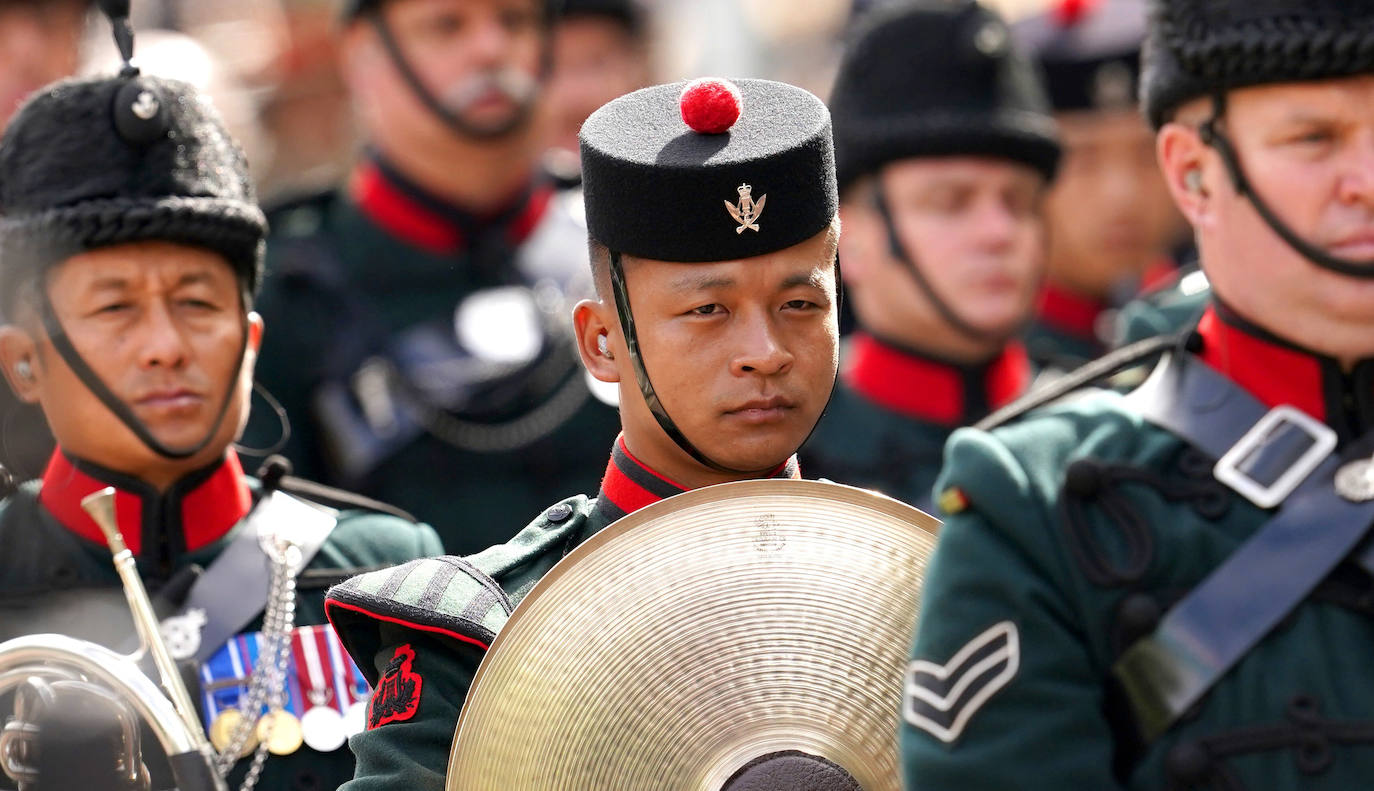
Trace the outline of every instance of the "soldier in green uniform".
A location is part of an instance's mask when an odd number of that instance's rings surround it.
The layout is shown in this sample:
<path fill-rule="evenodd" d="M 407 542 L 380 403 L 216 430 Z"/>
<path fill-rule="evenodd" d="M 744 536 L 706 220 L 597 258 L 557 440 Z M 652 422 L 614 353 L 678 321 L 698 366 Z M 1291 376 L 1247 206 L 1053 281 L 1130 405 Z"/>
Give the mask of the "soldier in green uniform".
<path fill-rule="evenodd" d="M 255 655 L 264 644 L 263 607 L 295 614 L 273 627 L 291 650 L 276 681 L 276 756 L 268 756 L 257 782 L 269 789 L 333 788 L 353 774 L 353 758 L 344 746 L 349 712 L 360 715 L 366 686 L 343 655 L 323 613 L 325 587 L 362 570 L 439 552 L 434 531 L 347 494 L 283 477 L 280 467 L 262 479 L 245 474 L 232 444 L 247 416 L 254 363 L 265 325 L 252 309 L 266 228 L 241 153 L 206 99 L 182 82 L 142 76 L 127 63 L 133 39 L 124 36 L 126 67 L 118 77 L 55 82 L 33 97 L 14 118 L 0 143 L 0 306 L 8 322 L 0 330 L 0 367 L 20 401 L 40 405 L 59 443 L 41 479 L 9 487 L 0 509 L 0 640 L 33 633 L 62 633 L 129 651 L 133 632 L 110 552 L 97 525 L 81 506 L 83 496 L 114 486 L 117 522 L 160 613 L 163 633 L 197 685 L 190 687 L 207 727 L 248 696 Z M 72 739 L 59 721 L 37 724 L 38 788 L 115 788 L 115 756 L 96 743 Z M 259 541 L 272 536 L 288 536 L 301 553 L 298 564 L 281 569 L 285 595 L 269 596 L 269 557 Z M 254 763 L 246 758 L 228 776 L 236 787 Z M 168 786 L 155 757 L 145 755 L 158 788 Z M 244 703 L 250 724 L 260 713 Z"/>
<path fill-rule="evenodd" d="M 1030 66 L 1011 49 L 1007 27 L 1000 18 L 975 3 L 922 3 L 872 11 L 847 48 L 831 98 L 845 233 L 840 243 L 844 278 L 859 330 L 847 343 L 844 373 L 827 413 L 801 455 L 808 474 L 875 489 L 928 510 L 944 443 L 952 429 L 971 424 L 1020 396 L 1031 382 L 1031 368 L 1024 347 L 1014 338 L 1030 319 L 1043 270 L 1044 226 L 1040 206 L 1059 154 L 1053 122 Z"/>
<path fill-rule="evenodd" d="M 596 497 L 574 496 L 552 506 L 508 542 L 469 557 L 436 557 L 361 576 L 331 590 L 326 607 L 345 645 L 374 683 L 368 729 L 350 742 L 359 760 L 358 777 L 345 789 L 441 789 L 460 705 L 484 651 L 511 611 L 547 570 L 574 547 L 625 514 L 689 489 L 726 481 L 800 474 L 793 455 L 814 428 L 835 383 L 838 339 L 835 269 L 838 217 L 829 113 L 816 96 L 782 83 L 744 79 L 654 86 L 614 100 L 591 115 L 580 134 L 586 209 L 597 298 L 579 303 L 573 316 L 583 362 L 595 377 L 619 386 L 623 427 Z"/>
<path fill-rule="evenodd" d="M 1018 22 L 1012 29 L 1017 43 L 1042 69 L 1065 149 L 1063 167 L 1044 205 L 1049 231 L 1047 279 L 1035 320 L 1027 331 L 1026 344 L 1037 367 L 1066 372 L 1106 352 L 1112 340 L 1114 311 L 1141 290 L 1172 276 L 1171 247 L 1180 243 L 1184 226 L 1155 165 L 1153 136 L 1136 109 L 1140 48 L 1145 32 L 1145 0 L 1105 0 L 1101 2 L 1058 0 L 1047 10 Z"/>
<path fill-rule="evenodd" d="M 574 301 L 592 290 L 586 276 L 585 235 L 577 193 L 558 191 L 538 169 L 544 141 L 539 124 L 555 0 L 352 0 L 345 5 L 340 59 L 367 145 L 345 188 L 283 205 L 270 214 L 267 274 L 258 308 L 271 327 L 258 369 L 259 382 L 283 404 L 292 426 L 282 451 L 300 474 L 394 503 L 434 525 L 449 552 L 469 553 L 505 539 L 547 496 L 548 486 L 593 487 L 604 450 L 619 426 L 612 398 L 599 399 L 580 364 L 566 319 Z M 278 422 L 260 414 L 246 431 L 248 445 L 269 448 L 283 436 Z"/>
<path fill-rule="evenodd" d="M 1214 300 L 1191 332 L 1131 394 L 1092 393 L 1036 411 L 991 430 L 963 430 L 952 436 L 939 485 L 948 515 L 923 593 L 921 619 L 905 684 L 900 737 L 907 783 L 911 789 L 1276 789 L 1365 787 L 1374 771 L 1374 690 L 1362 661 L 1374 646 L 1374 561 L 1367 538 L 1374 516 L 1374 170 L 1374 3 L 1155 0 L 1145 50 L 1142 94 L 1167 186 L 1194 229 Z M 1130 363 L 1124 353 L 1094 369 Z"/>

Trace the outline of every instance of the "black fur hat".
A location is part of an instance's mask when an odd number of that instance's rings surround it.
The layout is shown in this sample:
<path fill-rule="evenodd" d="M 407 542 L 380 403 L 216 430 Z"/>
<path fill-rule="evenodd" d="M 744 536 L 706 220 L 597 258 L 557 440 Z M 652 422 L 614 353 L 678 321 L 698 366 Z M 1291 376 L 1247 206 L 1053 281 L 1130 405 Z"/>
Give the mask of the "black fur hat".
<path fill-rule="evenodd" d="M 1148 36 L 1143 55 L 1142 102 L 1150 122 L 1158 129 L 1183 102 L 1231 89 L 1270 83 L 1315 80 L 1374 72 L 1374 0 L 1152 0 Z"/>
<path fill-rule="evenodd" d="M 1034 67 L 1013 49 L 1009 29 L 999 17 L 972 0 L 925 0 L 875 8 L 856 28 L 843 57 L 831 99 L 839 183 L 842 188 L 891 161 L 922 156 L 990 155 L 1022 162 L 1052 178 L 1060 153 L 1055 125 Z"/>
<path fill-rule="evenodd" d="M 15 115 L 0 142 L 0 292 L 8 301 L 16 284 L 73 255 L 88 250 L 133 241 L 162 240 L 204 247 L 224 256 L 236 272 L 247 296 L 255 293 L 260 277 L 266 221 L 258 206 L 243 153 L 207 100 L 186 83 L 156 77 L 122 77 L 59 81 L 34 95 Z"/>

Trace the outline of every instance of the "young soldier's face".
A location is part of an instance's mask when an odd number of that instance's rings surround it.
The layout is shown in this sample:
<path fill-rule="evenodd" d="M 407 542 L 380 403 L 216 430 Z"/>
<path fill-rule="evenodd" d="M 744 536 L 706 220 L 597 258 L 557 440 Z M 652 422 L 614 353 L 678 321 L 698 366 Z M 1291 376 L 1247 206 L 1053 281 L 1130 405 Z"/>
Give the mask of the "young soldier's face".
<path fill-rule="evenodd" d="M 878 176 L 904 251 L 919 267 L 935 292 L 966 323 L 992 335 L 1013 331 L 1030 315 L 1043 271 L 1044 232 L 1039 207 L 1045 181 L 1033 169 L 1004 160 L 978 157 L 934 157 L 903 160 L 886 165 Z M 870 329 L 897 340 L 920 344 L 922 337 L 943 327 L 943 319 L 921 290 L 906 265 L 891 255 L 887 232 L 862 185 L 847 197 L 842 255 L 847 279 L 854 284 L 854 305 L 861 322 Z"/>
<path fill-rule="evenodd" d="M 379 9 L 406 60 L 433 97 L 471 129 L 494 134 L 509 129 L 536 99 L 544 39 L 540 0 L 388 0 Z M 344 48 L 346 71 L 357 102 L 374 134 L 385 134 L 388 128 L 399 127 L 420 136 L 424 133 L 444 139 L 452 134 L 420 101 L 402 77 L 371 26 L 361 19 L 350 27 Z"/>
<path fill-rule="evenodd" d="M 1057 117 L 1066 154 L 1044 205 L 1049 239 L 1048 275 L 1051 280 L 1085 296 L 1106 297 L 1114 288 L 1137 278 L 1165 255 L 1183 231 L 1183 222 L 1173 204 L 1155 161 L 1154 137 L 1137 110 L 1063 113 Z"/>
<path fill-rule="evenodd" d="M 1374 75 L 1327 81 L 1260 86 L 1231 92 L 1222 129 L 1233 141 L 1249 182 L 1284 222 L 1305 240 L 1341 258 L 1365 262 L 1374 271 Z M 1194 163 L 1170 148 L 1192 143 L 1186 134 L 1166 126 L 1160 140 L 1166 166 L 1179 174 L 1192 166 L 1202 170 L 1199 190 L 1175 189 L 1175 195 L 1197 229 L 1204 265 L 1218 295 L 1252 321 L 1288 339 L 1340 358 L 1374 355 L 1374 280 L 1343 276 L 1314 265 L 1282 241 L 1261 219 L 1248 199 L 1236 194 L 1215 150 L 1200 146 Z M 1202 102 L 1202 119 L 1210 115 L 1208 103 Z M 1182 177 L 1171 173 L 1171 183 L 1183 183 Z"/>
<path fill-rule="evenodd" d="M 203 249 L 163 242 L 140 242 L 98 249 L 75 256 L 51 269 L 46 285 L 54 313 L 80 357 L 162 445 L 174 449 L 193 447 L 210 433 L 227 392 L 231 403 L 213 441 L 193 459 L 175 462 L 159 457 L 120 422 L 75 375 L 34 320 L 26 320 L 33 341 L 31 391 L 20 395 L 40 403 L 59 443 L 70 454 L 152 482 L 217 461 L 238 432 L 247 415 L 254 359 L 261 335 L 261 322 L 254 314 L 250 317 L 248 350 L 239 381 L 229 392 L 243 342 L 244 323 L 239 284 L 232 269 L 221 256 Z M 6 366 L 13 371 L 13 341 L 6 343 Z M 17 377 L 10 377 L 21 389 L 26 383 Z"/>
<path fill-rule="evenodd" d="M 824 232 L 794 247 L 750 259 L 712 263 L 678 263 L 633 259 L 626 261 L 625 274 L 644 364 L 663 406 L 691 443 L 715 462 L 739 471 L 767 471 L 784 462 L 809 435 L 828 400 L 837 368 L 838 329 L 832 243 Z M 637 390 L 622 337 L 617 333 L 611 345 L 621 366 L 621 410 L 627 441 L 636 440 L 641 448 L 630 447 L 653 465 L 675 466 L 690 460 L 657 425 Z"/>

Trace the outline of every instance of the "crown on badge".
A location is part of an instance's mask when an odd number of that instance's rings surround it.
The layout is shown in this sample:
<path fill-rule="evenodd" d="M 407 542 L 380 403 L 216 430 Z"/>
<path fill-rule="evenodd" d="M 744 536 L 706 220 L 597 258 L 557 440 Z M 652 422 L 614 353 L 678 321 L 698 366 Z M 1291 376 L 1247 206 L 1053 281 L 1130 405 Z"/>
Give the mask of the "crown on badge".
<path fill-rule="evenodd" d="M 745 229 L 756 231 L 760 231 L 757 221 L 762 212 L 768 195 L 761 196 L 756 203 L 752 197 L 752 186 L 743 182 L 737 189 L 739 196 L 739 205 L 731 204 L 728 200 L 724 202 L 729 214 L 740 224 L 735 230 L 737 234 L 742 234 Z"/>

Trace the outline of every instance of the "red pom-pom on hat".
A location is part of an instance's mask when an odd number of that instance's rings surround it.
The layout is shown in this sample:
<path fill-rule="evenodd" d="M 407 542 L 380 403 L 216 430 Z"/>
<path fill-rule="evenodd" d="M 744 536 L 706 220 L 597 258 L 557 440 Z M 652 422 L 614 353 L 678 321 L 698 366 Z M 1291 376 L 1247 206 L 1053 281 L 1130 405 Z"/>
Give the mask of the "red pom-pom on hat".
<path fill-rule="evenodd" d="M 690 82 L 683 90 L 680 96 L 680 108 L 683 121 L 696 132 L 706 134 L 719 134 L 728 131 L 739 118 L 742 105 L 742 98 L 738 87 L 726 80 L 715 78 L 702 78 Z"/>
<path fill-rule="evenodd" d="M 1098 4 L 1097 0 L 1060 0 L 1053 8 L 1053 14 L 1056 21 L 1061 27 L 1069 28 L 1077 25 L 1094 10 Z"/>

